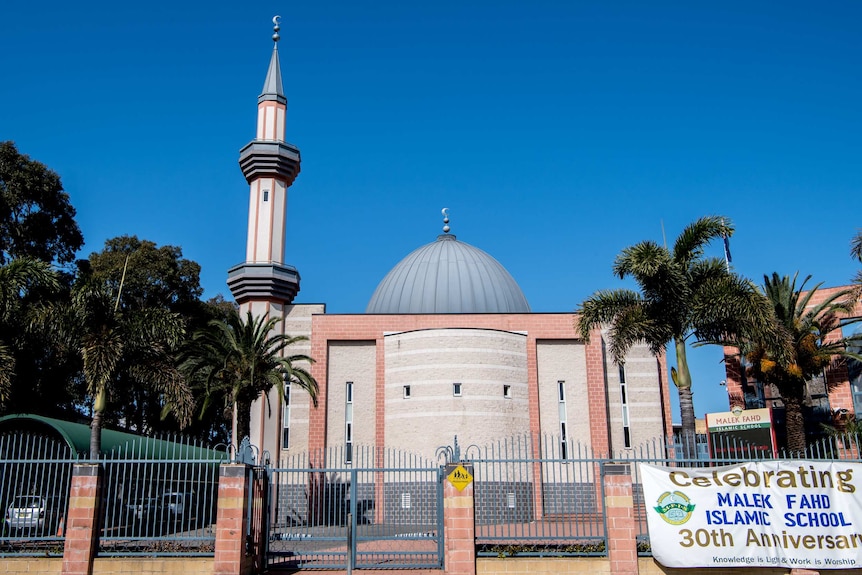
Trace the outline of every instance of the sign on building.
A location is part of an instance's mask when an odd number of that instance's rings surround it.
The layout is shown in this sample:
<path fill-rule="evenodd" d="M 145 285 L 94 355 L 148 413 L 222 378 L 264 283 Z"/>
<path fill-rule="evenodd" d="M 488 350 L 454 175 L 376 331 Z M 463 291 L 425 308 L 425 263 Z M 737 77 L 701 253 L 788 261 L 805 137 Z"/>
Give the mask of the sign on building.
<path fill-rule="evenodd" d="M 806 568 L 814 570 L 859 568 L 862 564 L 862 463 L 795 461 L 756 462 L 711 468 L 667 468 L 643 464 L 639 467 L 645 501 L 652 554 L 659 563 L 668 567 L 761 567 Z"/>
<path fill-rule="evenodd" d="M 756 455 L 771 455 L 775 453 L 775 437 L 771 417 L 771 409 L 763 408 L 706 414 L 707 435 L 711 457 L 715 459 L 724 459 L 740 457 L 750 457 Z"/>

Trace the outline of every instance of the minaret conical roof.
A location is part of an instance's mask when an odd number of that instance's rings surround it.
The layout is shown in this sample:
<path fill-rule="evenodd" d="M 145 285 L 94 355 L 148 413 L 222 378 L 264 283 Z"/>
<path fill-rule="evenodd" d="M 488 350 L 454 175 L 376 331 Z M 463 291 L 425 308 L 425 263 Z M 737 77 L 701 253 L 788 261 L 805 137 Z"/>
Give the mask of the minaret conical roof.
<path fill-rule="evenodd" d="M 274 45 L 270 62 L 262 93 L 259 97 L 259 103 L 265 101 L 277 101 L 286 105 L 286 98 L 284 94 L 278 51 L 278 42 L 280 38 L 278 33 L 279 27 L 276 20 L 274 19 L 275 24 L 273 37 Z"/>

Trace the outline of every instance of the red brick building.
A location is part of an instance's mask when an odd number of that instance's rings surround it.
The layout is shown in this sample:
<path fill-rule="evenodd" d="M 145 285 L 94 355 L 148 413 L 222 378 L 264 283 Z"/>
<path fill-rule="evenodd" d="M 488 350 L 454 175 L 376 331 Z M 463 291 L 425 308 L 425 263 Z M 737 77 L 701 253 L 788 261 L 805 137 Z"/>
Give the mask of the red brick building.
<path fill-rule="evenodd" d="M 354 445 L 400 448 L 433 458 L 437 446 L 452 444 L 456 435 L 463 444 L 479 444 L 517 436 L 530 436 L 534 445 L 547 435 L 564 454 L 576 442 L 601 452 L 627 448 L 671 433 L 670 406 L 664 358 L 654 358 L 644 346 L 633 349 L 623 366 L 616 366 L 606 355 L 602 333 L 596 332 L 588 345 L 575 333 L 576 316 L 570 312 L 533 314 L 515 279 L 492 256 L 450 235 L 447 215 L 442 236 L 412 252 L 384 276 L 364 313 L 327 315 L 324 304 L 294 304 L 300 280 L 297 270 L 283 262 L 288 190 L 300 170 L 300 149 L 284 141 L 287 105 L 281 81 L 276 24 L 273 51 L 258 107 L 257 137 L 240 151 L 240 165 L 249 184 L 249 211 L 246 261 L 229 270 L 228 284 L 242 311 L 281 319 L 278 330 L 308 338 L 308 346 L 294 348 L 291 353 L 307 353 L 316 361 L 310 369 L 320 386 L 319 406 L 313 407 L 305 394 L 288 395 L 283 406 L 276 395 L 258 403 L 253 415 L 251 442 L 275 457 L 322 447 L 345 446 L 345 459 L 350 459 Z"/>
<path fill-rule="evenodd" d="M 809 381 L 805 404 L 807 431 L 811 439 L 822 433 L 821 423 L 836 426 L 842 418 L 857 417 L 862 411 L 862 363 L 851 360 L 835 362 L 833 366 L 824 370 L 823 376 Z M 741 405 L 746 408 L 771 408 L 780 435 L 783 423 L 783 403 L 776 389 L 772 386 L 762 384 L 746 376 L 743 362 L 737 349 L 725 347 L 726 382 L 730 407 Z M 818 289 L 810 304 L 816 305 L 837 292 L 848 289 L 851 285 Z M 846 325 L 841 332 L 831 334 L 835 338 L 846 337 L 862 330 L 862 323 Z M 847 318 L 862 317 L 862 302 L 857 300 L 853 312 Z"/>

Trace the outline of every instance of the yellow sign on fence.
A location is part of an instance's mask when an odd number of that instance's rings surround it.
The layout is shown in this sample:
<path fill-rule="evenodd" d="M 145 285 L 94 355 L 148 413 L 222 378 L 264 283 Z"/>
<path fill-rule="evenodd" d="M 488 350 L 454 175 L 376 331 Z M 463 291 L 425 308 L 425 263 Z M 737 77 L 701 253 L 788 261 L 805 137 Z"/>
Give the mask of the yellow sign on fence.
<path fill-rule="evenodd" d="M 458 465 L 448 476 L 447 478 L 450 483 L 460 491 L 461 491 L 473 481 L 473 477 L 462 465 Z"/>

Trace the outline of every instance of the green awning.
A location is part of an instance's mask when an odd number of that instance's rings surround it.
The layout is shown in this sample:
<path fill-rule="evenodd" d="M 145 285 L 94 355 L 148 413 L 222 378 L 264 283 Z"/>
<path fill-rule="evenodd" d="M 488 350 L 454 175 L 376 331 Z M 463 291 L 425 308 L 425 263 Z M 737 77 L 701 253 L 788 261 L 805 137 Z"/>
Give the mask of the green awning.
<path fill-rule="evenodd" d="M 162 439 L 157 439 L 103 428 L 101 435 L 101 450 L 103 455 L 113 453 L 129 458 L 163 460 L 206 460 L 223 461 L 229 457 L 226 452 L 186 443 Z M 84 424 L 55 419 L 33 414 L 14 414 L 0 417 L 0 433 L 7 432 L 31 433 L 53 437 L 66 443 L 76 454 L 89 455 L 90 427 Z"/>

